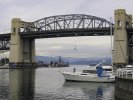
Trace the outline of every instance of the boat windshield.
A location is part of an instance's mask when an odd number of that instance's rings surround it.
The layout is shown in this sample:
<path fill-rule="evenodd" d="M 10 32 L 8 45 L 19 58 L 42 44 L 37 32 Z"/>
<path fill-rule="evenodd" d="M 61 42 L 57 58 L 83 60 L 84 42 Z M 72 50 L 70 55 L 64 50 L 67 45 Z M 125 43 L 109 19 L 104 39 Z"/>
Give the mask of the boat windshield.
<path fill-rule="evenodd" d="M 83 70 L 83 73 L 96 73 L 96 70 Z"/>

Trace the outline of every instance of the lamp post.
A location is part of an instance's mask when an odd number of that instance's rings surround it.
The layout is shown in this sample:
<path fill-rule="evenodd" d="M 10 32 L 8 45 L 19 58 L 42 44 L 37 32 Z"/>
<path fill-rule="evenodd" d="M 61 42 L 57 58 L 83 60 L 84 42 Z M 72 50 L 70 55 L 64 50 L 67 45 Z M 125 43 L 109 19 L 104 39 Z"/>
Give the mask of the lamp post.
<path fill-rule="evenodd" d="M 113 51 L 112 47 L 113 48 L 112 44 L 113 46 L 112 41 L 113 29 L 112 31 L 113 27 L 112 29 L 112 23 L 113 21 L 111 16 L 110 18 L 110 27 L 111 39 L 111 64 L 113 67 L 113 59 L 112 61 L 113 57 L 112 59 Z"/>

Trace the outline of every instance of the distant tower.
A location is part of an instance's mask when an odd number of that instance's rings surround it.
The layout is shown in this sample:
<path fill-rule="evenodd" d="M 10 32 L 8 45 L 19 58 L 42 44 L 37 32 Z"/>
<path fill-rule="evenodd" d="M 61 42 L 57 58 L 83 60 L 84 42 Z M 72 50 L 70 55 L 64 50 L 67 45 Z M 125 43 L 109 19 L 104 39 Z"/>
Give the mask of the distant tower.
<path fill-rule="evenodd" d="M 59 56 L 59 64 L 63 63 L 62 62 L 61 56 Z"/>
<path fill-rule="evenodd" d="M 75 45 L 74 49 L 76 52 L 77 48 L 76 45 Z"/>

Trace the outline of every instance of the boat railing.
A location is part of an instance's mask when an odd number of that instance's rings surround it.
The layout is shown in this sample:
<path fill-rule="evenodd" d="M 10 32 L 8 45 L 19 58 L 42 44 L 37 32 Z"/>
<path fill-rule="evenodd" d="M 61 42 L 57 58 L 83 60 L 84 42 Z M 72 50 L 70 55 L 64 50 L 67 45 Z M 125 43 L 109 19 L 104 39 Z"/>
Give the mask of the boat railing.
<path fill-rule="evenodd" d="M 131 69 L 121 68 L 123 69 L 118 69 L 116 72 L 116 77 L 121 78 L 129 79 L 133 79 L 133 68 Z"/>

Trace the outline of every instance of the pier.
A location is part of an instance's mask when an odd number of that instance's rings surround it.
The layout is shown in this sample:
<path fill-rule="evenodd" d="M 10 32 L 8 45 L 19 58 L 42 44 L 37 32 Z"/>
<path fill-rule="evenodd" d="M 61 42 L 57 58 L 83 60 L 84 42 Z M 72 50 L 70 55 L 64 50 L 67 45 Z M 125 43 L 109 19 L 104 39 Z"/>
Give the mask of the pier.
<path fill-rule="evenodd" d="M 123 78 L 125 77 L 120 78 L 122 77 L 116 77 L 115 88 L 115 96 L 116 100 L 132 100 L 133 96 L 133 80 L 130 76 L 128 77 Z"/>

